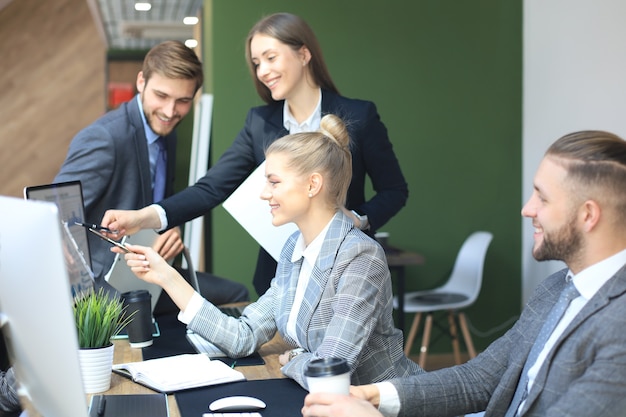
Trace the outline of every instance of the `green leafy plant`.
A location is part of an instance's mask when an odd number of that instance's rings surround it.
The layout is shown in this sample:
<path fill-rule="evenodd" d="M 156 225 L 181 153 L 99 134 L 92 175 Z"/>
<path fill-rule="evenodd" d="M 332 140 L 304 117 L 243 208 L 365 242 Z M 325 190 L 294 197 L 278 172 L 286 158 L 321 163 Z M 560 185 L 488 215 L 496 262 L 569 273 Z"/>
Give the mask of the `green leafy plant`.
<path fill-rule="evenodd" d="M 111 345 L 111 338 L 117 335 L 132 319 L 133 314 L 127 316 L 125 313 L 125 308 L 122 300 L 116 297 L 111 297 L 101 287 L 97 292 L 92 289 L 75 297 L 74 301 L 73 312 L 78 334 L 78 342 L 80 348 L 96 348 L 105 347 Z"/>

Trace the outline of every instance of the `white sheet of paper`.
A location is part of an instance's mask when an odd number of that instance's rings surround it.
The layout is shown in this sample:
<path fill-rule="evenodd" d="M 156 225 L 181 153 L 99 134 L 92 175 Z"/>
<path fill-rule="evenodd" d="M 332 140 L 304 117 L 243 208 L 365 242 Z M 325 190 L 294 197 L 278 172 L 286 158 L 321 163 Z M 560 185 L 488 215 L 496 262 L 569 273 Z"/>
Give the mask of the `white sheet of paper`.
<path fill-rule="evenodd" d="M 268 202 L 260 198 L 266 180 L 265 175 L 265 162 L 262 162 L 250 175 L 233 193 L 222 205 L 244 229 L 275 259 L 278 260 L 283 247 L 288 237 L 296 231 L 297 227 L 293 222 L 277 227 L 272 224 L 272 217 Z"/>

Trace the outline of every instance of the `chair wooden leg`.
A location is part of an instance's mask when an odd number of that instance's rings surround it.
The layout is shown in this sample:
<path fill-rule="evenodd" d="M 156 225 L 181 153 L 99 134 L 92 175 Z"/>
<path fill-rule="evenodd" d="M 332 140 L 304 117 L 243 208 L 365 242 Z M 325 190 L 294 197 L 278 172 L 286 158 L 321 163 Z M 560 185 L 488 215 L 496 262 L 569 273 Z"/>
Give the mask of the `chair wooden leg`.
<path fill-rule="evenodd" d="M 472 358 L 476 357 L 476 353 L 471 337 L 469 330 L 467 326 L 466 317 L 462 311 L 459 315 L 459 321 L 460 325 L 464 338 L 464 340 L 468 350 L 469 357 Z"/>
<path fill-rule="evenodd" d="M 448 313 L 449 329 L 453 351 L 455 362 L 457 365 L 461 364 L 461 356 L 459 342 L 455 317 L 455 312 L 451 310 Z"/>
<path fill-rule="evenodd" d="M 416 313 L 412 323 L 408 337 L 405 341 L 405 345 L 404 352 L 406 356 L 409 356 L 415 336 L 416 336 L 420 321 L 421 321 L 421 317 L 422 313 Z"/>
<path fill-rule="evenodd" d="M 420 353 L 418 363 L 423 369 L 425 367 L 426 359 L 427 354 L 429 345 L 431 329 L 432 329 L 432 323 L 433 319 L 432 314 L 428 314 L 425 320 L 424 331 L 422 341 L 422 345 L 420 349 Z"/>

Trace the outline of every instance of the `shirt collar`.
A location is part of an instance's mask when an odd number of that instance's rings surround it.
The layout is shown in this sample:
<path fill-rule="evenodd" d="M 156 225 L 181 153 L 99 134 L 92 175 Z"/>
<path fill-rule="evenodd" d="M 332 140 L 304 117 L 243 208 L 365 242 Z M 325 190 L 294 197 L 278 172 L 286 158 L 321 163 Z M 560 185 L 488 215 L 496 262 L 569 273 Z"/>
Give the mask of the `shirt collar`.
<path fill-rule="evenodd" d="M 286 130 L 291 134 L 295 133 L 315 131 L 319 129 L 321 121 L 321 108 L 322 94 L 320 88 L 319 93 L 319 99 L 316 107 L 309 117 L 306 120 L 299 124 L 291 113 L 286 99 L 283 105 L 283 124 Z"/>
<path fill-rule="evenodd" d="M 588 300 L 592 298 L 602 286 L 620 270 L 626 263 L 626 249 L 625 249 L 583 270 L 573 277 L 574 284 L 581 295 Z M 571 274 L 571 270 L 567 273 Z"/>
<path fill-rule="evenodd" d="M 308 246 L 305 246 L 304 239 L 301 232 L 296 242 L 294 250 L 292 254 L 291 261 L 295 262 L 303 256 L 313 266 L 318 257 L 320 252 L 328 230 L 332 222 L 332 218 L 321 232 L 317 236 Z"/>
<path fill-rule="evenodd" d="M 154 132 L 151 128 L 147 122 L 143 108 L 140 95 L 138 93 L 136 97 L 138 105 L 141 118 L 143 123 L 145 135 L 147 140 L 148 145 L 153 144 L 160 136 Z"/>

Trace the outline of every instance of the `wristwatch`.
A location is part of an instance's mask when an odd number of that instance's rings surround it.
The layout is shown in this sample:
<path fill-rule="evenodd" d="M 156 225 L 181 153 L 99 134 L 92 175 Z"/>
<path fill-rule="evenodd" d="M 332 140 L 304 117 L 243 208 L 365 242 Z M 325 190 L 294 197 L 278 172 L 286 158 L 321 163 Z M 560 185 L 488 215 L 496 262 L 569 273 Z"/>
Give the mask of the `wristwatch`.
<path fill-rule="evenodd" d="M 289 361 L 290 361 L 297 356 L 305 352 L 305 349 L 303 348 L 294 348 L 296 349 L 292 349 L 289 353 Z"/>
<path fill-rule="evenodd" d="M 356 210 L 351 210 L 351 211 L 356 217 L 359 221 L 359 224 L 356 226 L 361 230 L 365 230 L 369 229 L 369 225 L 368 216 L 365 214 Z"/>

